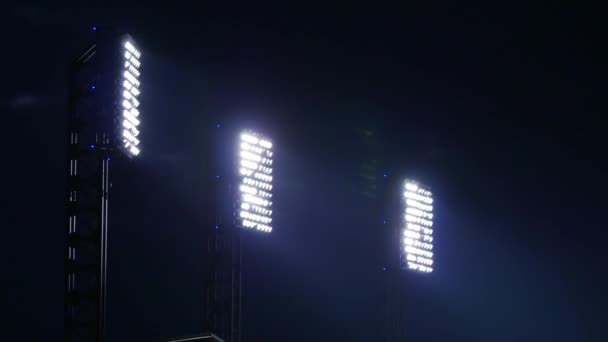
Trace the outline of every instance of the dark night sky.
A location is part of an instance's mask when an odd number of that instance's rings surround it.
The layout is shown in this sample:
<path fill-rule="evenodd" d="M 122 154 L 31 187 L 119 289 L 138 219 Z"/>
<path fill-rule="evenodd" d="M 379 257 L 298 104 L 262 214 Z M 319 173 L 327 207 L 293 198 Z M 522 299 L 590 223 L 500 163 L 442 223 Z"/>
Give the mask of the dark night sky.
<path fill-rule="evenodd" d="M 3 238 L 4 295 L 1 334 L 12 340 L 58 340 L 62 337 L 64 212 L 63 205 L 67 87 L 65 77 L 68 62 L 92 39 L 92 24 L 118 27 L 132 34 L 143 50 L 143 152 L 138 162 L 116 166 L 111 203 L 108 340 L 113 341 L 154 340 L 202 331 L 203 232 L 206 166 L 204 134 L 217 123 L 260 128 L 272 135 L 277 147 L 276 224 L 271 236 L 252 236 L 245 245 L 243 341 L 373 341 L 378 330 L 377 299 L 383 248 L 381 220 L 385 194 L 378 190 L 375 200 L 363 194 L 362 165 L 371 165 L 379 190 L 408 175 L 432 185 L 436 198 L 436 271 L 430 276 L 409 278 L 403 289 L 408 298 L 408 335 L 414 341 L 606 341 L 606 252 L 603 239 L 606 147 L 604 114 L 605 62 L 603 20 L 593 8 L 569 8 L 548 4 L 466 6 L 461 3 L 434 7 L 308 6 L 265 7 L 246 4 L 224 7 L 161 9 L 148 5 L 114 8 L 99 8 L 8 5 L 0 21 L 2 40 L 0 107 L 6 118 L 4 167 Z"/>

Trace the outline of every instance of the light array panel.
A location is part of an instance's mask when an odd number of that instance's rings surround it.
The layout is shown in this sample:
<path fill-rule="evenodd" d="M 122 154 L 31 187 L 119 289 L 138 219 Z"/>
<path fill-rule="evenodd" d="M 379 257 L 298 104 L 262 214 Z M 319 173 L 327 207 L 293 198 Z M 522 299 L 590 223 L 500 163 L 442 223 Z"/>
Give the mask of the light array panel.
<path fill-rule="evenodd" d="M 401 231 L 402 247 L 402 258 L 405 268 L 421 272 L 428 273 L 433 271 L 433 259 L 434 254 L 433 249 L 433 196 L 431 192 L 425 189 L 420 185 L 411 181 L 406 181 L 404 185 L 403 200 L 404 205 L 403 218 L 403 226 Z"/>
<path fill-rule="evenodd" d="M 140 124 L 140 113 L 138 108 L 140 104 L 138 98 L 140 94 L 140 64 L 141 53 L 134 45 L 133 41 L 128 38 L 122 42 L 123 64 L 119 86 L 120 105 L 122 110 L 122 136 L 123 146 L 127 154 L 131 157 L 137 156 L 140 152 L 140 143 L 139 136 L 140 132 L 138 128 Z"/>
<path fill-rule="evenodd" d="M 240 183 L 238 189 L 240 198 L 237 219 L 243 228 L 266 232 L 272 232 L 272 218 L 273 158 L 272 143 L 267 139 L 251 132 L 245 132 L 240 135 L 239 142 L 239 166 Z"/>

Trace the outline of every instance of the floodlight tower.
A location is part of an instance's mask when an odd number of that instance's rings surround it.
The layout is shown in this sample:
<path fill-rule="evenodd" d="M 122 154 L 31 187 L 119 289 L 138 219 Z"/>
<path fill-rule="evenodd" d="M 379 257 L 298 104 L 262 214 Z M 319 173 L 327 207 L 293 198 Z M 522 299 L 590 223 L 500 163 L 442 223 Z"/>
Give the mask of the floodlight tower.
<path fill-rule="evenodd" d="M 208 247 L 208 268 L 205 295 L 206 299 L 205 318 L 205 327 L 230 342 L 240 342 L 241 334 L 241 266 L 242 262 L 241 247 L 242 231 L 247 232 L 271 233 L 272 229 L 273 165 L 273 146 L 269 139 L 250 130 L 239 133 L 228 145 L 233 147 L 234 158 L 230 158 L 228 170 L 223 170 L 226 176 L 217 175 L 216 200 L 218 201 L 215 215 L 215 222 L 210 225 Z"/>
<path fill-rule="evenodd" d="M 130 36 L 101 33 L 95 28 L 97 39 L 70 65 L 69 79 L 68 128 L 67 135 L 66 216 L 65 231 L 66 236 L 64 274 L 64 341 L 100 341 L 104 340 L 107 268 L 108 218 L 110 179 L 110 163 L 119 157 L 136 158 L 140 152 L 139 127 L 140 121 L 140 62 L 141 54 Z"/>

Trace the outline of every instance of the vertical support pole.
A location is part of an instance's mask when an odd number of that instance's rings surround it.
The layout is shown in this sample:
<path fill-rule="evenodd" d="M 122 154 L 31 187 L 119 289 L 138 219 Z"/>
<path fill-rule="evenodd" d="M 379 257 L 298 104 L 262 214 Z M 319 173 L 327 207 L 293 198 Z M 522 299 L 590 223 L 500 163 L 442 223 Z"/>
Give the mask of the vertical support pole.
<path fill-rule="evenodd" d="M 231 286 L 231 308 L 230 312 L 231 322 L 230 334 L 231 338 L 230 342 L 240 342 L 241 332 L 241 297 L 242 293 L 241 284 L 241 266 L 242 260 L 241 251 L 241 233 L 239 228 L 233 225 L 232 259 Z"/>
<path fill-rule="evenodd" d="M 113 151 L 108 136 L 98 132 L 100 128 L 95 124 L 100 112 L 92 97 L 87 91 L 87 77 L 83 77 L 84 73 L 92 71 L 87 63 L 95 53 L 96 44 L 92 46 L 76 60 L 69 70 L 69 88 L 65 203 L 66 207 L 65 234 L 64 291 L 64 341 L 103 341 L 105 333 L 107 265 L 109 178 L 109 157 Z"/>

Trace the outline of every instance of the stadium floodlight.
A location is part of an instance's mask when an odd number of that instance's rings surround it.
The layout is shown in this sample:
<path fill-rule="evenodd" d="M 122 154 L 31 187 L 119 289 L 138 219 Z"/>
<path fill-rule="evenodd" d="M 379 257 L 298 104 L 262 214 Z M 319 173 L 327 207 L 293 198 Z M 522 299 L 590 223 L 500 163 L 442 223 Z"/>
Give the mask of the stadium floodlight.
<path fill-rule="evenodd" d="M 239 172 L 240 183 L 238 188 L 239 192 L 239 200 L 237 220 L 242 228 L 250 229 L 268 233 L 272 231 L 272 183 L 273 179 L 272 172 L 272 144 L 267 138 L 263 137 L 256 133 L 249 131 L 242 133 L 239 138 L 238 168 Z"/>
<path fill-rule="evenodd" d="M 122 42 L 123 70 L 121 73 L 122 79 L 118 84 L 121 89 L 117 92 L 120 94 L 120 102 L 122 106 L 122 128 L 123 132 L 122 137 L 122 148 L 129 157 L 136 157 L 140 152 L 139 141 L 136 137 L 140 134 L 138 127 L 141 121 L 136 118 L 140 113 L 138 109 L 140 102 L 138 99 L 141 93 L 140 87 L 141 85 L 140 80 L 141 52 L 137 49 L 135 44 L 131 38 L 126 36 Z"/>
<path fill-rule="evenodd" d="M 425 273 L 429 273 L 433 271 L 433 228 L 433 204 L 432 192 L 426 189 L 421 185 L 414 181 L 406 180 L 404 184 L 403 201 L 404 206 L 403 211 L 401 254 L 404 268 Z"/>

